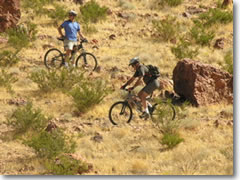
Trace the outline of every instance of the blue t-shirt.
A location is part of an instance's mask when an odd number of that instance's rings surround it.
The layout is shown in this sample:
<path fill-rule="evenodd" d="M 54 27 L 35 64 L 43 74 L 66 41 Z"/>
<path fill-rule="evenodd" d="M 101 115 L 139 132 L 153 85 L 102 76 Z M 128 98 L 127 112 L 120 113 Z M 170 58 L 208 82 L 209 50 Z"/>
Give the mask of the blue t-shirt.
<path fill-rule="evenodd" d="M 77 41 L 77 33 L 80 29 L 80 27 L 79 23 L 70 21 L 71 20 L 66 20 L 68 21 L 64 21 L 61 26 L 62 27 L 64 28 L 65 32 L 65 34 L 68 40 Z"/>

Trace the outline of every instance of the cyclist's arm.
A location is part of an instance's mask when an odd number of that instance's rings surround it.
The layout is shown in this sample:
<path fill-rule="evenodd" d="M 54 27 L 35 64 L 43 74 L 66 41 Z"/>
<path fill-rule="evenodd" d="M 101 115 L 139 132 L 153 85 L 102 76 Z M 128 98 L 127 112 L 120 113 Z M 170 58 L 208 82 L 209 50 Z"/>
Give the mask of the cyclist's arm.
<path fill-rule="evenodd" d="M 131 84 L 136 78 L 137 77 L 132 76 L 134 77 L 132 77 L 126 82 L 124 86 L 127 86 Z"/>
<path fill-rule="evenodd" d="M 138 77 L 138 78 L 136 82 L 133 87 L 134 88 L 141 84 L 141 83 L 143 76 L 142 76 Z"/>
<path fill-rule="evenodd" d="M 80 37 L 81 40 L 86 39 L 83 35 L 79 29 L 78 33 Z"/>
<path fill-rule="evenodd" d="M 62 32 L 63 27 L 61 26 L 59 26 L 58 29 L 58 31 L 61 37 L 63 37 L 64 36 Z"/>

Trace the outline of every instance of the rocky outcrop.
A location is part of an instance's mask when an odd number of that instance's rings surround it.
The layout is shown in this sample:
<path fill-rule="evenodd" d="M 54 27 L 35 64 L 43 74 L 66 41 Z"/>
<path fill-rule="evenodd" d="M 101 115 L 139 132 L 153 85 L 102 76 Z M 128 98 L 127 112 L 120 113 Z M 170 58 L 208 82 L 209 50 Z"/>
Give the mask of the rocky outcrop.
<path fill-rule="evenodd" d="M 229 103 L 233 103 L 233 76 L 227 72 L 225 72 L 210 65 L 189 59 L 184 59 L 178 62 L 176 67 L 174 68 L 173 73 L 174 91 L 179 95 L 190 101 L 192 104 L 197 106 L 202 105 L 221 102 L 221 101 L 225 101 Z"/>
<path fill-rule="evenodd" d="M 222 38 L 218 38 L 220 39 L 217 39 L 214 45 L 214 48 L 220 49 L 224 49 L 224 40 L 226 39 Z"/>
<path fill-rule="evenodd" d="M 222 7 L 225 7 L 233 3 L 233 0 L 223 0 Z"/>
<path fill-rule="evenodd" d="M 21 15 L 20 8 L 20 0 L 0 0 L 0 32 L 4 32 L 7 29 L 13 27 L 15 27 L 19 20 Z"/>

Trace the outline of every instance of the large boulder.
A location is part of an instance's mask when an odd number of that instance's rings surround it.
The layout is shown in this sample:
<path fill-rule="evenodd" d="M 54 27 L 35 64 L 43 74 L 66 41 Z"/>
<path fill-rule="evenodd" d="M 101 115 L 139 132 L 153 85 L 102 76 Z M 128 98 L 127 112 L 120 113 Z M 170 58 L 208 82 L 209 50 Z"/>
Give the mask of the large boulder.
<path fill-rule="evenodd" d="M 4 32 L 7 29 L 13 27 L 15 27 L 19 20 L 21 16 L 20 7 L 20 0 L 0 0 L 0 32 Z"/>
<path fill-rule="evenodd" d="M 233 76 L 227 72 L 225 72 L 210 65 L 189 59 L 184 59 L 179 61 L 173 71 L 174 91 L 179 95 L 190 101 L 194 105 L 198 106 L 203 105 L 225 101 L 229 103 L 233 103 Z"/>

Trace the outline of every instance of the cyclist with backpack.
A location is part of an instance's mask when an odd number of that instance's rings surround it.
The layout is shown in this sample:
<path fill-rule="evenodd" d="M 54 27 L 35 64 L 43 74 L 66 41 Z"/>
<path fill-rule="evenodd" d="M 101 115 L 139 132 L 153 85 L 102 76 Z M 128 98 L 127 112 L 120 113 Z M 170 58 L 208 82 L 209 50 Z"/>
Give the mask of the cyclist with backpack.
<path fill-rule="evenodd" d="M 77 16 L 77 12 L 76 12 L 72 10 L 70 11 L 69 12 L 69 19 L 65 21 L 58 27 L 58 31 L 62 39 L 63 37 L 64 41 L 64 48 L 66 52 L 65 63 L 66 68 L 68 66 L 70 54 L 72 53 L 74 46 L 77 46 L 77 34 L 79 34 L 81 40 L 85 39 L 80 30 L 80 25 L 79 23 L 75 21 L 75 17 Z M 63 35 L 62 30 L 63 28 L 65 31 L 65 36 Z M 72 63 L 74 63 L 73 61 Z"/>
<path fill-rule="evenodd" d="M 151 106 L 151 104 L 146 101 L 146 97 L 152 93 L 155 90 L 160 87 L 160 84 L 157 78 L 161 75 L 160 74 L 157 67 L 156 66 L 148 65 L 147 66 L 140 64 L 138 56 L 134 58 L 129 61 L 129 66 L 131 66 L 134 68 L 135 72 L 133 76 L 121 87 L 121 89 L 125 89 L 125 88 L 136 80 L 135 84 L 130 88 L 127 89 L 130 91 L 131 91 L 141 83 L 141 82 L 143 78 L 144 83 L 146 84 L 144 88 L 138 93 L 138 97 L 140 98 L 144 110 L 142 115 L 140 115 L 140 118 L 144 118 L 146 119 L 150 116 L 148 106 L 152 107 Z"/>

